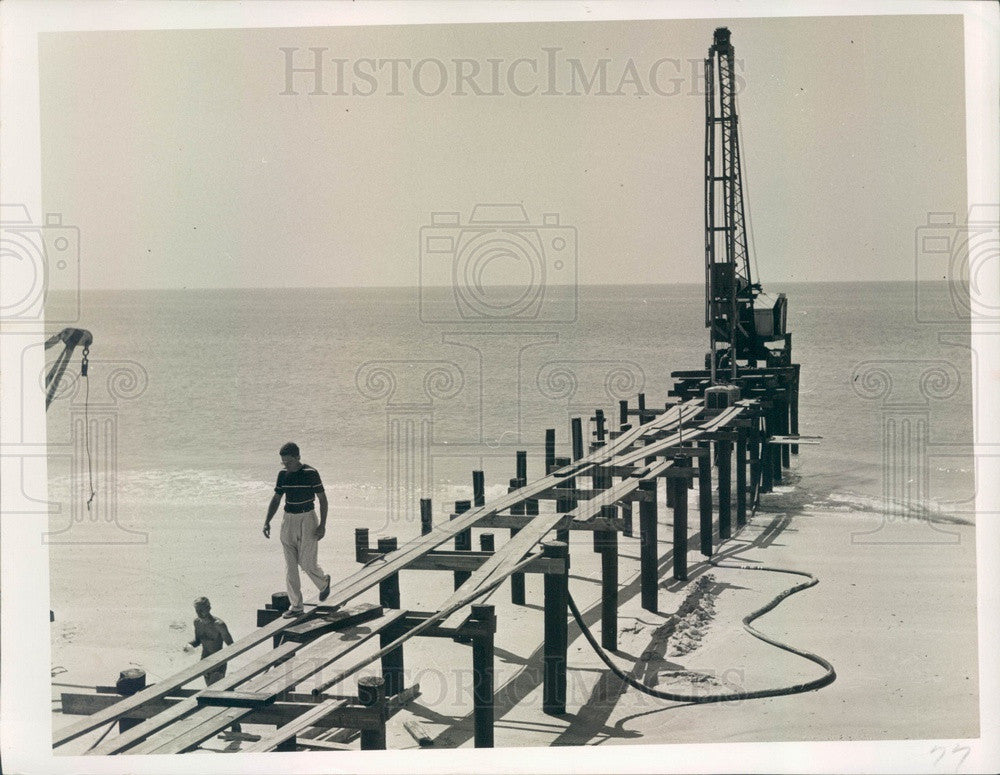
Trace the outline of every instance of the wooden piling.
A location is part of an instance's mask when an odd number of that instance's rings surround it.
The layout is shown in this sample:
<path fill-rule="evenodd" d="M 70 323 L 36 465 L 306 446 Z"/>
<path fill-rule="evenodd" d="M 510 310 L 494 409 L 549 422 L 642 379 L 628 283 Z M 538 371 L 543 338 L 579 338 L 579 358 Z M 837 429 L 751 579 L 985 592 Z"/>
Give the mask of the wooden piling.
<path fill-rule="evenodd" d="M 557 499 L 555 508 L 557 513 L 567 513 L 571 511 L 575 508 L 575 501 L 568 495 Z M 556 487 L 561 490 L 572 490 L 576 487 L 575 477 L 567 477 L 562 479 Z M 569 542 L 569 529 L 556 529 L 556 540 L 568 544 Z M 568 466 L 570 462 L 570 458 L 560 457 L 554 459 L 554 465 L 556 469 L 562 468 Z"/>
<path fill-rule="evenodd" d="M 619 400 L 619 430 L 622 430 L 624 426 L 628 424 L 628 400 Z"/>
<path fill-rule="evenodd" d="M 760 458 L 759 462 L 760 472 L 760 480 L 759 493 L 770 493 L 773 489 L 773 461 L 774 457 L 772 451 L 773 445 L 762 439 L 760 446 Z M 764 434 L 765 440 L 770 430 L 765 425 Z"/>
<path fill-rule="evenodd" d="M 366 554 L 369 548 L 369 532 L 368 528 L 355 528 L 355 544 L 356 562 L 366 562 Z"/>
<path fill-rule="evenodd" d="M 615 530 L 607 531 L 595 531 L 595 537 L 600 536 L 600 542 L 602 573 L 602 589 L 601 640 L 603 649 L 617 650 L 618 616 L 618 536 Z M 610 519 L 615 517 L 615 506 L 602 506 L 601 516 Z"/>
<path fill-rule="evenodd" d="M 525 577 L 523 572 L 511 574 L 511 602 L 516 605 L 525 605 Z M 527 481 L 522 478 L 515 478 L 510 480 L 509 491 L 512 492 L 525 486 Z M 524 502 L 511 506 L 510 513 L 516 516 L 525 515 L 526 511 Z M 518 473 L 520 474 L 522 468 L 521 461 L 522 452 L 518 452 Z M 518 534 L 519 528 L 511 528 L 510 533 L 511 539 Z"/>
<path fill-rule="evenodd" d="M 710 453 L 710 442 L 704 441 L 698 443 L 699 448 L 705 449 L 705 454 L 699 455 L 698 460 L 700 551 L 705 557 L 711 557 L 713 553 L 713 516 L 711 470 L 712 464 Z M 668 493 L 674 496 L 675 488 L 668 486 Z M 673 496 L 669 504 L 673 507 Z"/>
<path fill-rule="evenodd" d="M 399 573 L 390 576 L 379 583 L 379 595 L 380 605 L 384 608 L 400 609 L 401 603 Z M 377 549 L 379 553 L 387 554 L 398 549 L 398 541 L 396 537 L 380 537 L 377 541 Z"/>
<path fill-rule="evenodd" d="M 454 547 L 456 551 L 472 551 L 472 538 L 471 529 L 466 529 L 461 531 L 455 535 L 454 542 Z M 453 519 L 465 512 L 470 510 L 471 506 L 471 502 L 467 500 L 460 500 L 455 502 L 455 513 L 450 517 Z M 467 580 L 471 573 L 467 571 L 454 571 L 454 588 L 457 589 Z"/>
<path fill-rule="evenodd" d="M 687 581 L 687 557 L 688 545 L 687 482 L 682 478 L 668 478 L 668 486 L 672 485 L 675 489 L 675 495 L 673 509 L 673 575 L 676 580 Z"/>
<path fill-rule="evenodd" d="M 632 501 L 624 501 L 620 504 L 621 516 L 624 526 L 623 531 L 623 535 L 627 537 L 633 537 L 634 533 L 633 526 L 633 512 Z"/>
<path fill-rule="evenodd" d="M 606 438 L 606 421 L 604 413 L 602 409 L 596 409 L 593 419 L 594 421 L 594 434 L 596 442 L 604 442 Z"/>
<path fill-rule="evenodd" d="M 146 672 L 138 668 L 127 668 L 121 672 L 115 686 L 117 693 L 124 697 L 130 696 L 146 688 Z M 118 728 L 119 734 L 126 732 L 141 723 L 144 719 L 121 718 L 118 722 Z"/>
<path fill-rule="evenodd" d="M 579 460 L 584 457 L 584 448 L 582 426 L 582 418 L 578 417 L 574 417 L 571 421 L 572 457 L 574 461 Z"/>
<path fill-rule="evenodd" d="M 384 679 L 378 676 L 364 676 L 358 680 L 357 686 L 359 703 L 364 706 L 375 709 L 379 722 L 375 729 L 362 729 L 360 738 L 361 750 L 386 750 L 386 737 L 385 722 L 387 715 L 387 703 Z"/>
<path fill-rule="evenodd" d="M 545 434 L 545 472 L 547 475 L 555 464 L 555 429 L 546 429 Z"/>
<path fill-rule="evenodd" d="M 381 667 L 384 680 L 385 694 L 389 696 L 395 696 L 404 690 L 404 648 L 402 644 L 400 646 L 384 654 L 381 658 Z M 383 629 L 379 632 L 379 641 L 380 651 L 404 634 L 405 628 L 397 624 Z"/>
<path fill-rule="evenodd" d="M 761 478 L 762 474 L 760 465 L 761 451 L 759 439 L 760 437 L 759 428 L 753 426 L 748 436 L 748 450 L 750 458 L 749 462 L 750 482 L 750 502 L 751 508 L 755 508 L 758 502 L 761 485 Z"/>
<path fill-rule="evenodd" d="M 516 478 L 527 481 L 527 451 L 516 451 Z"/>
<path fill-rule="evenodd" d="M 719 532 L 720 540 L 730 538 L 732 534 L 731 525 L 731 500 L 732 478 L 731 474 L 732 442 L 723 440 L 716 443 L 719 490 Z"/>
<path fill-rule="evenodd" d="M 745 525 L 747 513 L 747 448 L 746 433 L 743 428 L 737 428 L 736 454 L 736 524 L 738 529 Z"/>
<path fill-rule="evenodd" d="M 772 486 L 775 484 L 781 485 L 782 481 L 782 445 L 778 444 L 768 444 L 771 461 Z M 781 435 L 780 413 L 779 402 L 774 400 L 768 414 L 768 421 L 767 430 L 768 436 Z"/>
<path fill-rule="evenodd" d="M 787 435 L 789 431 L 789 404 L 787 389 L 784 393 L 784 397 L 776 401 L 777 416 L 779 433 L 782 435 Z M 781 455 L 781 465 L 785 468 L 790 467 L 790 461 L 791 447 L 787 444 L 780 445 Z"/>
<path fill-rule="evenodd" d="M 427 535 L 433 530 L 432 512 L 432 501 L 428 498 L 423 498 L 420 500 L 421 522 L 421 535 Z"/>
<path fill-rule="evenodd" d="M 605 470 L 598 466 L 594 468 L 594 472 L 592 476 L 592 486 L 595 491 L 609 488 L 612 483 L 612 478 Z M 601 552 L 601 543 L 598 533 L 601 531 L 594 531 L 593 538 L 593 547 L 595 552 Z M 592 449 L 596 450 L 604 446 L 605 441 L 597 441 L 592 444 Z"/>
<path fill-rule="evenodd" d="M 640 543 L 641 604 L 643 609 L 653 612 L 658 611 L 658 563 L 657 548 L 658 544 L 657 525 L 657 479 L 641 480 L 638 487 L 647 497 L 639 501 Z"/>
<path fill-rule="evenodd" d="M 481 470 L 475 470 L 472 472 L 473 480 L 473 505 L 478 508 L 485 505 L 485 495 L 484 472 Z"/>
<path fill-rule="evenodd" d="M 494 748 L 494 635 L 496 628 L 496 617 L 493 605 L 472 604 L 470 619 L 478 625 L 476 634 L 472 638 L 473 664 L 474 725 L 474 747 L 479 748 Z"/>
<path fill-rule="evenodd" d="M 495 552 L 495 541 L 493 533 L 483 533 L 479 535 L 480 551 L 485 552 Z"/>
<path fill-rule="evenodd" d="M 645 394 L 640 392 L 637 397 L 638 407 L 638 424 L 641 425 L 647 421 L 646 415 Z"/>
<path fill-rule="evenodd" d="M 799 386 L 800 364 L 793 364 L 793 378 L 789 406 L 789 426 L 790 434 L 797 436 L 799 432 L 798 412 L 799 406 Z M 798 455 L 798 443 L 791 445 L 791 455 Z"/>
<path fill-rule="evenodd" d="M 543 556 L 552 559 L 562 559 L 565 565 L 559 572 L 544 573 L 544 635 L 543 658 L 543 713 L 559 715 L 566 713 L 566 678 L 568 642 L 567 600 L 568 596 L 568 569 L 569 561 L 568 546 L 563 542 L 542 542 Z"/>

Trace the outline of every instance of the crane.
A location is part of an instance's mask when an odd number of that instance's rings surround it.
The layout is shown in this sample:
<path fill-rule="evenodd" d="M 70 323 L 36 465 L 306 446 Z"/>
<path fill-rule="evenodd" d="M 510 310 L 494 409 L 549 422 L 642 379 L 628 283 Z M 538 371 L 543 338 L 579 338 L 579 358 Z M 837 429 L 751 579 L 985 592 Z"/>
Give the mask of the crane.
<path fill-rule="evenodd" d="M 45 345 L 46 350 L 62 342 L 64 349 L 58 356 L 46 376 L 46 410 L 48 409 L 54 397 L 74 351 L 77 346 L 83 346 L 81 369 L 81 376 L 86 377 L 88 373 L 89 348 L 93 340 L 92 334 L 85 329 L 71 328 L 66 328 L 46 340 Z"/>
<path fill-rule="evenodd" d="M 763 289 L 752 278 L 747 236 L 735 84 L 734 52 L 728 27 L 716 28 L 705 64 L 706 121 L 705 148 L 705 223 L 706 327 L 710 329 L 710 350 L 705 359 L 715 385 L 728 370 L 728 381 L 736 381 L 739 367 L 754 368 L 759 364 L 769 367 L 790 363 L 790 335 L 786 334 L 787 298 L 781 293 L 772 308 L 755 304 Z"/>

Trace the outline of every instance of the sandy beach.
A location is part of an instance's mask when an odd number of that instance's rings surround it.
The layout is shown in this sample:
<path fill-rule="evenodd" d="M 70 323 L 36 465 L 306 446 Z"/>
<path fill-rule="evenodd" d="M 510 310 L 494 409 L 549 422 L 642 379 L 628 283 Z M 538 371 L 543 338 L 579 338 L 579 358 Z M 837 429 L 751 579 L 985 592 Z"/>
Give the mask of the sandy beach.
<path fill-rule="evenodd" d="M 790 597 L 754 624 L 767 635 L 830 660 L 837 680 L 818 691 L 752 700 L 699 704 L 656 699 L 628 686 L 602 664 L 574 622 L 570 621 L 567 714 L 553 717 L 541 712 L 541 577 L 527 577 L 527 606 L 512 606 L 506 585 L 489 598 L 497 606 L 496 665 L 496 746 L 524 746 L 966 738 L 979 736 L 974 525 L 887 516 L 877 511 L 846 510 L 800 502 L 792 479 L 762 499 L 761 508 L 742 531 L 718 548 L 714 560 L 721 565 L 756 565 L 794 569 L 814 574 L 820 584 Z M 193 598 L 204 593 L 238 639 L 253 628 L 255 611 L 283 586 L 280 547 L 259 534 L 261 517 L 233 509 L 202 515 L 179 515 L 177 527 L 152 534 L 145 546 L 88 548 L 94 562 L 113 570 L 114 588 L 98 593 L 82 566 L 53 546 L 52 598 L 56 618 L 52 628 L 53 698 L 63 689 L 56 684 L 112 685 L 122 669 L 141 666 L 151 683 L 177 672 L 198 659 L 181 648 L 192 636 Z M 638 539 L 620 539 L 619 650 L 611 655 L 621 670 L 648 686 L 694 696 L 791 686 L 823 675 L 818 665 L 759 641 L 744 631 L 740 619 L 803 579 L 782 573 L 711 566 L 696 550 L 689 553 L 689 582 L 671 579 L 670 511 L 660 506 L 660 613 L 645 612 L 639 605 Z M 419 720 L 439 748 L 472 747 L 471 655 L 468 647 L 440 639 L 416 638 L 406 646 L 406 682 L 420 684 L 421 695 L 388 722 L 389 749 L 417 748 L 402 722 Z M 588 532 L 572 534 L 570 593 L 599 638 L 600 566 Z M 353 528 L 384 523 L 377 509 L 332 514 L 320 561 L 336 578 L 354 572 Z M 451 574 L 413 571 L 402 573 L 403 606 L 429 611 L 450 592 Z M 68 754 L 87 749 L 93 734 L 59 750 Z M 212 739 L 204 748 L 233 751 L 238 744 Z M 403 542 L 418 531 L 402 524 L 396 533 Z M 357 737 L 344 732 L 335 739 L 357 748 Z M 74 720 L 55 713 L 55 729 Z M 337 690 L 353 692 L 353 677 Z M 254 650 L 233 662 L 238 665 L 260 651 Z M 378 600 L 374 589 L 360 600 Z M 199 524 L 196 536 L 184 524 Z"/>

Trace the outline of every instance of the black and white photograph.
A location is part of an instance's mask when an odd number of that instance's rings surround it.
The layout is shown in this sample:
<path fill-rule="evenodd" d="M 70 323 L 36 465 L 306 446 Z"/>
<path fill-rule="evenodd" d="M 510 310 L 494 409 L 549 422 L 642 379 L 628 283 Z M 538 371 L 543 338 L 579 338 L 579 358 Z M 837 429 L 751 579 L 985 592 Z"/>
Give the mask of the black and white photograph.
<path fill-rule="evenodd" d="M 997 562 L 1000 504 L 1000 203 L 998 137 L 1000 7 L 993 3 L 397 2 L 5 2 L 0 5 L 0 343 L 2 492 L 0 694 L 2 768 L 10 773 L 337 772 L 994 772 L 1000 767 Z"/>

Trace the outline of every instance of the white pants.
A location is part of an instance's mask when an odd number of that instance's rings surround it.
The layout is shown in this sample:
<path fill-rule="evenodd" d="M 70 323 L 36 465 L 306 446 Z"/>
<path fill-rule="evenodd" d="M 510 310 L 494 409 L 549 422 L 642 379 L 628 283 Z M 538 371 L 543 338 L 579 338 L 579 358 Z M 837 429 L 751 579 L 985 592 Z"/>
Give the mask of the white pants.
<path fill-rule="evenodd" d="M 295 609 L 300 609 L 304 606 L 300 583 L 299 566 L 305 572 L 320 591 L 326 584 L 326 575 L 317 563 L 318 542 L 315 536 L 315 530 L 318 525 L 318 518 L 314 509 L 306 512 L 298 513 L 284 512 L 281 528 L 281 539 L 286 565 L 286 583 L 290 606 Z"/>

